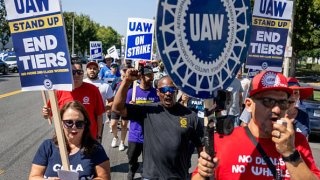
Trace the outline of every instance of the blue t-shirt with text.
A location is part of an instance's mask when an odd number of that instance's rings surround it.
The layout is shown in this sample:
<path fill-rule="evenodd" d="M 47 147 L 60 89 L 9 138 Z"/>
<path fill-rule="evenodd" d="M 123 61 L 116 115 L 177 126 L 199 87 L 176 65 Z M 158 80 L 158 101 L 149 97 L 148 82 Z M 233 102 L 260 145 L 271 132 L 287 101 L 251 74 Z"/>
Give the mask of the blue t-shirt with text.
<path fill-rule="evenodd" d="M 72 155 L 69 155 L 70 171 L 74 171 L 79 173 L 79 180 L 83 180 L 92 179 L 96 177 L 95 165 L 96 166 L 100 164 L 109 159 L 105 151 L 101 145 L 97 143 L 97 147 L 90 157 L 87 157 L 84 155 L 82 150 L 80 150 L 76 153 Z M 51 138 L 43 142 L 36 153 L 32 163 L 38 165 L 43 166 L 47 166 L 44 174 L 44 178 L 54 177 L 58 177 L 57 170 L 63 169 L 59 150 Z"/>

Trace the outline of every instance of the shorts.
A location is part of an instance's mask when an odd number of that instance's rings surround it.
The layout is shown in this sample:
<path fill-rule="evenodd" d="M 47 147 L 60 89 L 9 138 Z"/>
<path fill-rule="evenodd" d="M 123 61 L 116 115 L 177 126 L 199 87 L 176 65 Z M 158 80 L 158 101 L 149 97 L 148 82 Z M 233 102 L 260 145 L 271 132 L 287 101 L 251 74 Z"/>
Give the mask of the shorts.
<path fill-rule="evenodd" d="M 111 119 L 114 120 L 119 120 L 120 119 L 120 115 L 114 112 L 111 112 Z"/>

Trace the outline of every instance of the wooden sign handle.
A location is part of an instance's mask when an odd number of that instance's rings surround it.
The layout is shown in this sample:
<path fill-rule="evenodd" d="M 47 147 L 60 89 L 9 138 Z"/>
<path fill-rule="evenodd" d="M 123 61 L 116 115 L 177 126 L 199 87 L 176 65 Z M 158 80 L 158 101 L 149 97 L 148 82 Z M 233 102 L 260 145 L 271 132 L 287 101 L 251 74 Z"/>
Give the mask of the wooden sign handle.
<path fill-rule="evenodd" d="M 58 142 L 59 150 L 62 162 L 62 167 L 63 165 L 64 170 L 70 171 L 69 161 L 68 158 L 68 154 L 66 146 L 65 137 L 62 127 L 62 122 L 60 116 L 60 112 L 58 107 L 57 98 L 55 93 L 53 90 L 49 90 L 48 93 L 51 104 L 52 114 L 53 114 L 52 119 L 53 117 L 54 126 Z"/>

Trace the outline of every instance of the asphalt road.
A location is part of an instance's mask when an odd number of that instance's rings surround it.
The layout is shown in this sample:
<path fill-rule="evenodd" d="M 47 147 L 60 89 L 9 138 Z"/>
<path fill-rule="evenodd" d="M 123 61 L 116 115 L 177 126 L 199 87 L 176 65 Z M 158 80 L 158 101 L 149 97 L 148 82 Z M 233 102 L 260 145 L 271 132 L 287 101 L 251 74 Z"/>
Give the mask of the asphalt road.
<path fill-rule="evenodd" d="M 52 137 L 53 131 L 53 127 L 47 124 L 49 123 L 41 117 L 42 100 L 40 92 L 20 92 L 20 81 L 17 73 L 11 73 L 8 75 L 0 75 L 0 180 L 17 179 L 27 179 L 30 169 L 33 157 L 41 142 L 46 139 Z M 112 179 L 126 179 L 126 172 L 128 172 L 126 150 L 120 153 L 117 148 L 111 148 L 110 146 L 112 137 L 108 127 L 104 127 L 103 144 L 110 158 L 112 175 Z M 320 138 L 318 137 L 311 141 L 310 144 L 318 167 L 320 167 Z M 193 168 L 197 158 L 193 155 Z M 141 177 L 137 173 L 136 178 Z"/>

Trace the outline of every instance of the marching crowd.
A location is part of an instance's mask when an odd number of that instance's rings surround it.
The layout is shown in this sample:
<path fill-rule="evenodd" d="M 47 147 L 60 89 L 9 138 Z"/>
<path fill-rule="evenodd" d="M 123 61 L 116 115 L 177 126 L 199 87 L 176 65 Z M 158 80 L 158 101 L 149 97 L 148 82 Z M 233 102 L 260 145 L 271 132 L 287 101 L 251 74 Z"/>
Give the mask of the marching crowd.
<path fill-rule="evenodd" d="M 152 61 L 139 61 L 139 68 L 133 68 L 133 62 L 116 63 L 108 54 L 104 60 L 105 64 L 90 62 L 86 64 L 86 76 L 85 80 L 82 64 L 77 58 L 72 58 L 72 71 L 74 83 L 74 91 L 56 91 L 61 120 L 63 125 L 63 131 L 67 146 L 71 170 L 79 173 L 79 179 L 111 179 L 111 175 L 109 157 L 101 144 L 104 126 L 109 126 L 113 137 L 110 147 L 114 148 L 118 146 L 120 151 L 124 151 L 127 133 L 128 132 L 127 150 L 128 164 L 127 180 L 133 179 L 139 167 L 138 159 L 141 154 L 143 159 L 142 176 L 144 180 L 165 179 L 205 179 L 212 176 L 219 179 L 320 179 L 320 172 L 316 165 L 306 137 L 310 134 L 308 115 L 298 107 L 302 101 L 312 94 L 312 89 L 300 87 L 296 78 L 287 78 L 280 73 L 268 71 L 263 71 L 250 80 L 242 78 L 241 71 L 227 90 L 231 93 L 231 103 L 228 109 L 215 112 L 217 116 L 229 115 L 227 120 L 231 122 L 232 127 L 230 133 L 214 133 L 214 146 L 215 156 L 211 157 L 206 152 L 204 146 L 204 121 L 207 111 L 204 107 L 204 100 L 198 98 L 190 97 L 177 89 L 173 81 L 165 73 L 163 63 L 156 60 Z M 34 157 L 29 177 L 30 180 L 43 179 L 59 179 L 57 171 L 62 168 L 56 135 L 51 139 L 45 140 L 40 146 Z M 197 167 L 190 176 L 191 156 L 196 148 L 199 156 Z M 52 114 L 49 101 L 42 109 L 43 118 L 50 118 Z M 118 135 L 118 122 L 121 126 L 120 139 Z"/>

